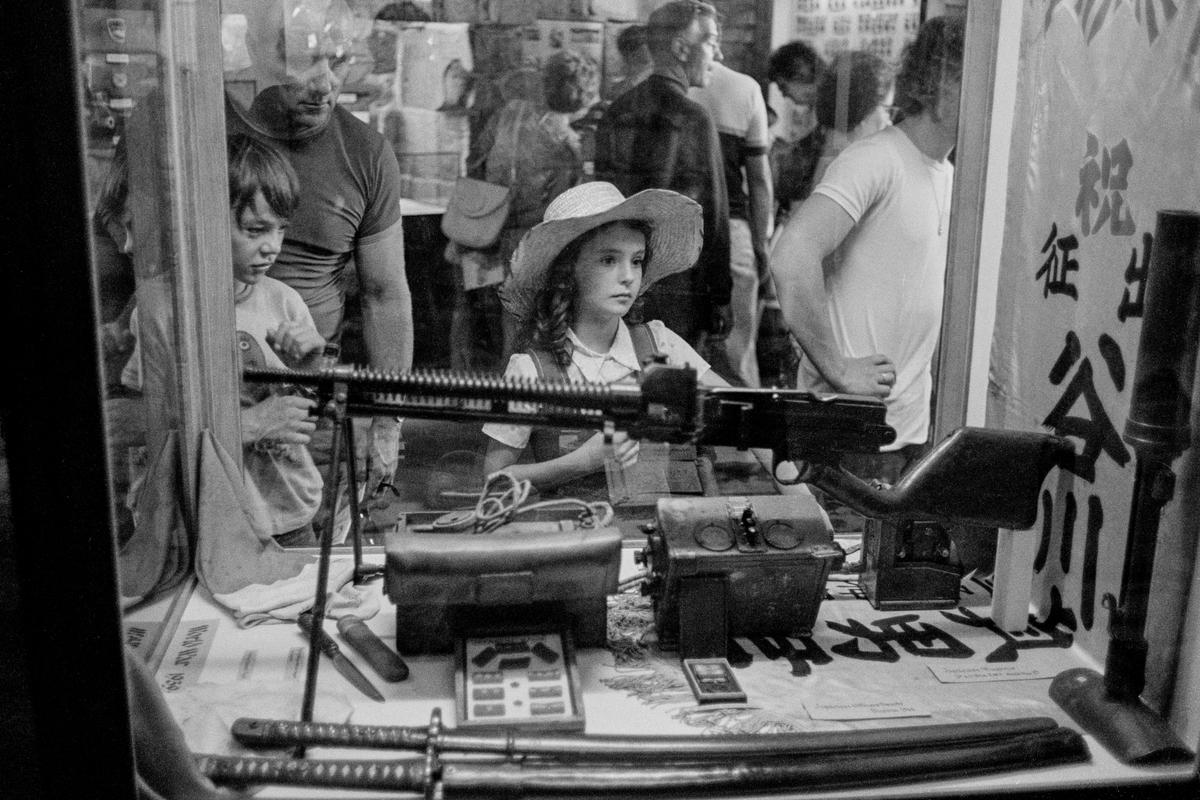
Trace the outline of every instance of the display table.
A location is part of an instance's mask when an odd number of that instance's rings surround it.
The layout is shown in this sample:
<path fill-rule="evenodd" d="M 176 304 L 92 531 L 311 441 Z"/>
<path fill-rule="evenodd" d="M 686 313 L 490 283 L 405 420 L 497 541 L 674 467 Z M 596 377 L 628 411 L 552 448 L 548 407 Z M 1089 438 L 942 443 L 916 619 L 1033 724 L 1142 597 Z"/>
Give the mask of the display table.
<path fill-rule="evenodd" d="M 990 580 L 970 574 L 963 581 L 960 607 L 948 611 L 880 612 L 860 597 L 855 576 L 834 575 L 811 637 L 738 639 L 729 657 L 747 697 L 747 703 L 698 706 L 684 679 L 677 655 L 656 650 L 649 599 L 634 590 L 608 599 L 609 647 L 578 650 L 587 734 L 685 734 L 841 731 L 876 727 L 1049 716 L 1070 727 L 1072 721 L 1047 697 L 1050 678 L 1068 667 L 1094 666 L 1072 644 L 1072 632 L 1057 626 L 1033 625 L 1018 634 L 1001 631 L 989 622 Z M 304 681 L 307 642 L 295 624 L 273 624 L 244 629 L 199 586 L 181 594 L 179 621 L 168 637 L 155 675 L 194 752 L 250 754 L 230 738 L 230 726 L 238 716 L 298 719 Z M 426 726 L 433 708 L 440 708 L 447 727 L 455 724 L 454 658 L 450 656 L 406 657 L 411 676 L 401 683 L 384 683 L 348 645 L 341 648 L 383 694 L 386 702 L 373 702 L 343 679 L 326 658 L 321 661 L 314 716 L 319 721 L 382 725 Z M 1190 774 L 1190 768 L 1131 768 L 1121 765 L 1089 737 L 1093 763 L 919 785 L 923 796 L 1160 780 Z M 311 748 L 308 758 L 412 758 L 417 753 Z M 382 595 L 380 610 L 367 624 L 387 643 L 394 644 L 395 614 Z M 260 797 L 329 796 L 330 792 L 269 786 Z M 633 547 L 624 549 L 622 573 L 633 574 Z M 884 797 L 912 793 L 903 786 L 870 791 Z M 382 560 L 380 548 L 368 548 L 366 560 Z M 830 796 L 863 796 L 860 790 Z M 367 584 L 382 594 L 382 581 Z"/>

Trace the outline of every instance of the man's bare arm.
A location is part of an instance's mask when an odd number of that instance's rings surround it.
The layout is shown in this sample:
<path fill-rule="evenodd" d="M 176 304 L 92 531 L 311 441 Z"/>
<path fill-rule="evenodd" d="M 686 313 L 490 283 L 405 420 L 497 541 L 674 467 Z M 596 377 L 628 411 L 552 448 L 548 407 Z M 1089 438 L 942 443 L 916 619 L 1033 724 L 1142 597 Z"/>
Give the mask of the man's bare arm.
<path fill-rule="evenodd" d="M 357 246 L 355 255 L 360 285 L 365 346 L 371 367 L 395 371 L 406 371 L 411 368 L 413 352 L 413 321 L 411 296 L 405 272 L 404 247 L 402 220 L 398 219 L 392 227 L 366 244 Z"/>
<path fill-rule="evenodd" d="M 769 256 L 768 249 L 770 220 L 773 214 L 773 193 L 771 173 L 767 154 L 746 157 L 744 167 L 747 181 L 749 202 L 749 220 L 752 242 L 761 281 L 769 278 Z"/>
<path fill-rule="evenodd" d="M 772 270 L 784 321 L 807 355 L 828 382 L 839 392 L 886 397 L 895 376 L 895 367 L 885 355 L 877 354 L 861 358 L 848 358 L 839 349 L 832 330 L 824 281 L 823 263 L 853 229 L 854 221 L 837 203 L 820 194 L 814 194 L 804 201 L 798 210 L 790 216 L 771 254 Z"/>

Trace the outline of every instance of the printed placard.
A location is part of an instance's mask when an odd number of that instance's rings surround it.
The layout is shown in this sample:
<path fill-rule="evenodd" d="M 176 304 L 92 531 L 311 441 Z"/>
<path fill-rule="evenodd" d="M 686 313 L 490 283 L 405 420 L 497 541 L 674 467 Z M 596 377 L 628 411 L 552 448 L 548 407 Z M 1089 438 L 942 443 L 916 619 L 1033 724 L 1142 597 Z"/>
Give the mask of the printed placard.
<path fill-rule="evenodd" d="M 164 692 L 173 692 L 198 682 L 214 640 L 220 623 L 219 618 L 205 620 L 188 620 L 181 623 L 171 647 L 158 670 L 159 685 Z"/>
<path fill-rule="evenodd" d="M 1056 667 L 1047 667 L 1023 662 L 1003 664 L 977 664 L 927 665 L 930 670 L 940 683 L 965 683 L 1047 679 L 1055 677 L 1062 669 L 1061 664 Z"/>
<path fill-rule="evenodd" d="M 881 719 L 911 717 L 931 717 L 929 710 L 917 703 L 894 697 L 864 697 L 860 695 L 852 700 L 808 700 L 804 702 L 805 710 L 813 720 L 848 720 Z"/>

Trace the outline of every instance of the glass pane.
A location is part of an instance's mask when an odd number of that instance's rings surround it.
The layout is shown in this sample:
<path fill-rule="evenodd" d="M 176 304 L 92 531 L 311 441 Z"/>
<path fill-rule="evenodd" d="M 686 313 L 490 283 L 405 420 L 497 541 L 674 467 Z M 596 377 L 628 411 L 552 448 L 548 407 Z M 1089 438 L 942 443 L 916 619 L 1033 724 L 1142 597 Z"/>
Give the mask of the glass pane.
<path fill-rule="evenodd" d="M 127 598 L 136 599 L 177 583 L 189 571 L 188 563 L 172 563 L 166 554 L 188 538 L 181 517 L 177 526 L 138 525 L 137 498 L 142 495 L 153 464 L 161 464 L 169 436 L 185 413 L 184 390 L 175 367 L 179 351 L 176 308 L 179 275 L 169 250 L 172 198 L 162 196 L 163 186 L 153 158 L 169 133 L 164 127 L 163 14 L 151 4 L 107 3 L 84 3 L 79 18 L 87 138 L 85 156 L 92 209 L 94 268 L 101 315 L 106 412 L 114 502 Z M 161 502 L 179 503 L 173 484 Z M 144 514 L 153 502 L 141 506 Z"/>
<path fill-rule="evenodd" d="M 720 23 L 690 3 L 678 61 L 652 77 L 635 33 L 659 3 L 387 3 L 375 0 L 233 0 L 83 3 L 81 47 L 110 435 L 127 595 L 152 595 L 180 579 L 196 562 L 196 541 L 222 532 L 202 518 L 194 447 L 226 408 L 241 439 L 226 446 L 244 505 L 269 520 L 256 544 L 279 563 L 311 565 L 311 545 L 331 529 L 342 589 L 388 648 L 410 656 L 410 684 L 366 676 L 386 700 L 382 717 L 321 660 L 319 720 L 422 725 L 436 706 L 453 719 L 454 642 L 485 622 L 541 626 L 568 617 L 584 682 L 588 732 L 741 734 L 857 731 L 1042 717 L 1088 735 L 1089 761 L 1069 731 L 1060 770 L 1022 760 L 1000 775 L 964 777 L 958 750 L 926 749 L 948 760 L 891 782 L 919 783 L 946 769 L 934 793 L 1000 793 L 1019 780 L 1048 790 L 1177 779 L 1195 767 L 1190 752 L 1155 772 L 1123 763 L 1049 694 L 1052 680 L 1102 663 L 1110 641 L 1101 591 L 1120 592 L 1128 504 L 1077 487 L 1089 477 L 1062 464 L 1085 445 L 1070 402 L 1057 409 L 1056 430 L 1071 442 L 1012 443 L 971 431 L 942 451 L 940 466 L 903 472 L 932 449 L 922 433 L 936 383 L 931 373 L 950 235 L 962 62 L 939 44 L 916 83 L 897 76 L 926 8 L 962 15 L 964 3 L 748 3 L 720 2 Z M 297 617 L 313 592 L 250 611 L 205 584 L 183 604 L 184 623 L 165 631 L 159 680 L 194 749 L 229 750 L 227 709 L 295 718 L 306 674 Z M 593 424 L 506 425 L 449 400 L 438 392 L 401 398 L 364 391 L 365 373 L 455 369 L 462 384 L 500 376 L 630 383 L 655 356 L 700 367 L 705 400 L 733 397 L 720 442 L 674 444 L 643 438 L 636 460 L 622 430 L 609 443 Z M 811 413 L 809 436 L 850 436 L 820 414 L 844 406 L 804 396 L 804 413 L 752 414 L 789 393 L 720 394 L 724 382 L 886 397 L 911 390 L 912 417 L 888 417 L 904 449 L 845 453 L 804 440 L 815 489 L 778 486 L 760 457 L 727 433 L 749 417 L 780 446 Z M 801 328 L 800 283 L 780 279 L 814 241 L 831 246 L 828 270 L 835 343 L 862 356 L 855 383 L 835 381 L 787 333 Z M 1149 684 L 1174 733 L 1195 741 L 1195 644 L 1174 620 L 1190 613 L 1185 571 L 1172 575 L 1168 645 L 1154 642 Z M 866 286 L 838 286 L 833 273 L 855 260 L 876 219 L 849 207 L 872 191 L 849 164 L 884 141 L 907 185 L 875 250 Z M 517 517 L 516 531 L 560 555 L 547 578 L 485 533 L 478 502 L 485 478 L 501 468 L 529 481 L 503 499 L 563 501 Z M 1095 359 L 1077 346 L 1018 348 L 1059 381 L 1077 364 L 1115 378 L 1133 350 L 1129 332 L 1117 344 L 1098 335 Z M 1046 296 L 1005 234 L 1013 255 L 999 297 L 997 340 L 1027 332 L 1021 316 Z M 436 549 L 439 538 L 469 547 L 487 569 L 397 567 L 399 542 Z M 735 667 L 719 674 L 730 705 L 708 706 L 687 685 L 680 658 L 718 655 Z M 1183 544 L 1194 493 L 1191 466 L 1169 523 L 1169 558 L 1189 569 L 1196 553 Z M 327 409 L 333 393 L 308 372 L 354 364 L 346 428 Z M 1127 154 L 1115 132 L 1082 154 L 1119 183 Z M 759 345 L 738 351 L 739 309 L 722 316 L 721 291 L 748 302 Z M 354 521 L 370 567 L 386 561 L 387 584 L 351 581 Z M 758 241 L 757 180 L 774 188 L 773 242 Z M 625 195 L 664 185 L 692 198 L 606 199 L 595 178 L 614 182 Z M 737 132 L 726 124 L 735 97 L 775 123 Z M 1087 13 L 1050 2 L 1025 6 L 1029 42 L 1049 16 Z M 799 38 L 818 56 L 793 71 L 767 57 Z M 1072 272 L 1066 254 L 1048 265 L 1047 293 L 1064 294 Z M 298 369 L 287 381 L 238 380 L 237 366 Z M 185 46 L 189 25 L 220 44 L 220 64 Z M 776 292 L 760 280 L 755 245 L 774 244 Z M 612 559 L 570 570 L 605 535 Z M 1039 433 L 1047 413 L 1013 424 L 993 407 L 995 424 Z M 631 212 L 589 239 L 609 204 Z M 901 261 L 921 264 L 921 275 L 886 284 Z M 251 330 L 249 300 L 278 301 Z M 1147 37 L 1123 16 L 1108 36 Z M 1031 128 L 1055 133 L 1058 116 L 1046 109 Z M 1118 464 L 1103 491 L 1129 494 Z M 859 350 L 855 323 L 885 340 Z M 580 534 L 580 547 L 559 553 L 561 529 Z M 716 251 L 719 276 L 689 264 Z M 477 179 L 475 208 L 464 211 L 465 178 Z M 197 162 L 220 178 L 193 189 Z M 625 98 L 668 105 L 657 118 Z M 132 298 L 142 353 L 133 355 Z M 332 445 L 352 433 L 349 460 Z M 586 527 L 611 509 L 602 535 Z M 1004 383 L 1019 406 L 1022 380 Z M 205 316 L 199 297 L 227 316 Z M 213 107 L 194 98 L 214 86 Z M 681 251 L 690 262 L 665 275 Z M 963 119 L 964 136 L 984 123 Z"/>

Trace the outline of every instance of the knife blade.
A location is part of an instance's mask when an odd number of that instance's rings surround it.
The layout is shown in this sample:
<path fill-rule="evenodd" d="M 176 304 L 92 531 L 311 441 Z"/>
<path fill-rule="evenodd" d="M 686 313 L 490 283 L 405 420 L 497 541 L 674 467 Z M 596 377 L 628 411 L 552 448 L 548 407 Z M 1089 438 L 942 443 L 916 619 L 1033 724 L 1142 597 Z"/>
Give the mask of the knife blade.
<path fill-rule="evenodd" d="M 337 643 L 320 626 L 316 626 L 317 646 L 323 654 L 330 658 L 334 666 L 341 675 L 365 695 L 378 702 L 384 702 L 385 699 L 369 680 L 341 651 Z M 313 628 L 313 616 L 311 612 L 304 612 L 298 616 L 297 621 L 300 628 L 311 637 Z"/>

